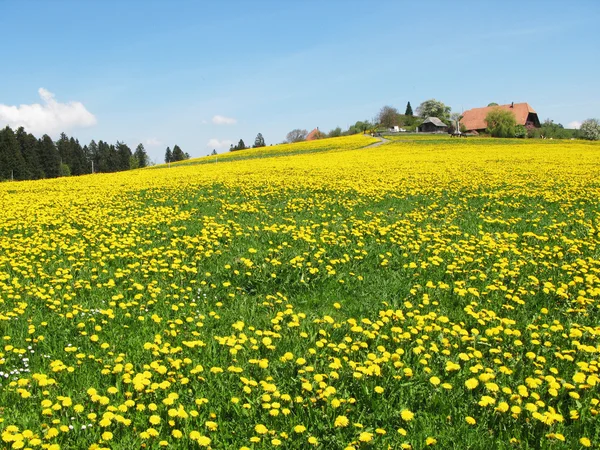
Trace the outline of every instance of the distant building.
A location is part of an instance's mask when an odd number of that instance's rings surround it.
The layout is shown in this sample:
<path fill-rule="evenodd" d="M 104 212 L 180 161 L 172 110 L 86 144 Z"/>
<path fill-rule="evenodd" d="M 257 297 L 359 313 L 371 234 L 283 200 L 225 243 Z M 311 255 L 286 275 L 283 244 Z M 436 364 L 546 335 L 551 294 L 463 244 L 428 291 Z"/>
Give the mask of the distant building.
<path fill-rule="evenodd" d="M 314 129 L 306 136 L 306 141 L 310 141 L 319 139 L 323 138 L 323 134 L 320 132 L 318 127 Z"/>
<path fill-rule="evenodd" d="M 539 128 L 541 125 L 536 111 L 527 103 L 513 103 L 511 104 L 501 105 L 478 108 L 474 108 L 464 112 L 460 124 L 464 126 L 467 131 L 485 132 L 487 125 L 485 118 L 489 112 L 496 108 L 513 112 L 515 116 L 517 124 L 529 127 Z"/>
<path fill-rule="evenodd" d="M 418 128 L 418 132 L 447 132 L 448 126 L 436 117 L 428 117 Z"/>

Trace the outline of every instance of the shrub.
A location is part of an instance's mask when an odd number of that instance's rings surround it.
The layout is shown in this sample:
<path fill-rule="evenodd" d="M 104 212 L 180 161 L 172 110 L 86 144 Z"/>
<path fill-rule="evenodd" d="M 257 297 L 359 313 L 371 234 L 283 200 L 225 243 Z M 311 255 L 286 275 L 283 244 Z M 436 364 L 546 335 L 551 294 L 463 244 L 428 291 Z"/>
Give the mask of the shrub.
<path fill-rule="evenodd" d="M 514 133 L 515 137 L 520 138 L 524 138 L 526 137 L 528 133 L 526 127 L 523 125 L 516 125 L 514 129 Z"/>

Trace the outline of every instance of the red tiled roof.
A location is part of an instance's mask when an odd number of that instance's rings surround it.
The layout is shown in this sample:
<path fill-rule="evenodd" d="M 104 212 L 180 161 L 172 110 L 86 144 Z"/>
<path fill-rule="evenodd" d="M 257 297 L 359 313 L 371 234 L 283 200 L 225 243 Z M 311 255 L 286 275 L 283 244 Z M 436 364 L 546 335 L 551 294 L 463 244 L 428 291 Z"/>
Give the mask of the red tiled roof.
<path fill-rule="evenodd" d="M 488 113 L 495 108 L 506 110 L 513 112 L 515 116 L 517 124 L 524 125 L 526 124 L 529 113 L 537 114 L 535 110 L 527 103 L 517 103 L 513 105 L 509 104 L 479 108 L 474 108 L 464 112 L 460 123 L 465 126 L 467 130 L 478 130 L 488 128 L 485 119 Z"/>
<path fill-rule="evenodd" d="M 309 141 L 317 139 L 320 133 L 318 127 L 314 129 L 306 136 L 306 140 Z"/>

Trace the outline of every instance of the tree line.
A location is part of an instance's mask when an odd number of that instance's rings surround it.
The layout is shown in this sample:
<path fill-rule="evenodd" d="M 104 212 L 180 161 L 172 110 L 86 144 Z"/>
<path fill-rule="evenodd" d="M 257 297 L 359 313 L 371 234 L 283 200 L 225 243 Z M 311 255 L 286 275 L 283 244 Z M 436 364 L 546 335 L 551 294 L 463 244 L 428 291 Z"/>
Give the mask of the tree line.
<path fill-rule="evenodd" d="M 172 151 L 168 146 L 165 153 L 165 163 L 169 163 L 174 162 L 190 159 L 190 155 L 186 152 L 183 152 L 179 146 L 175 145 Z"/>
<path fill-rule="evenodd" d="M 251 147 L 247 146 L 246 145 L 243 140 L 244 139 L 240 139 L 238 143 L 234 146 L 232 143 L 230 146 L 229 151 L 231 152 L 248 149 L 251 148 L 257 148 L 264 147 L 266 146 L 265 141 L 263 135 L 259 132 L 256 137 L 254 143 L 255 144 Z M 217 154 L 215 150 L 213 150 L 213 154 Z"/>
<path fill-rule="evenodd" d="M 7 125 L 0 133 L 0 180 L 32 180 L 65 176 L 115 172 L 145 167 L 149 165 L 150 161 L 142 143 L 133 152 L 125 143 L 118 141 L 114 145 L 101 140 L 97 142 L 93 140 L 87 145 L 82 146 L 78 140 L 63 133 L 56 142 L 46 134 L 39 139 L 20 126 L 15 132 Z"/>

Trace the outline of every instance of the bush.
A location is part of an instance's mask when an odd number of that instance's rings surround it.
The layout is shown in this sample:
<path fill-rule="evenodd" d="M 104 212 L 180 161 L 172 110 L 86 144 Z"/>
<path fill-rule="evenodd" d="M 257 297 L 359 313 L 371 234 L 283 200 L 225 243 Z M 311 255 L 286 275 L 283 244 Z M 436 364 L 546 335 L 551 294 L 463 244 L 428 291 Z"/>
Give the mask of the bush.
<path fill-rule="evenodd" d="M 591 140 L 600 140 L 600 123 L 598 119 L 586 119 L 582 124 L 579 131 L 580 137 L 584 139 Z"/>
<path fill-rule="evenodd" d="M 62 163 L 60 166 L 60 176 L 62 177 L 66 177 L 71 176 L 71 171 L 69 165 L 65 164 L 67 163 Z"/>
<path fill-rule="evenodd" d="M 515 137 L 518 138 L 524 138 L 526 137 L 528 133 L 526 127 L 523 125 L 516 125 L 514 131 Z"/>

